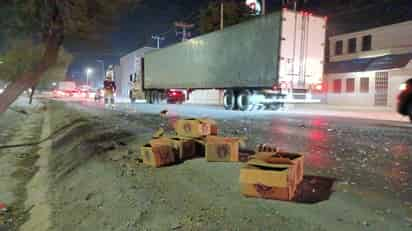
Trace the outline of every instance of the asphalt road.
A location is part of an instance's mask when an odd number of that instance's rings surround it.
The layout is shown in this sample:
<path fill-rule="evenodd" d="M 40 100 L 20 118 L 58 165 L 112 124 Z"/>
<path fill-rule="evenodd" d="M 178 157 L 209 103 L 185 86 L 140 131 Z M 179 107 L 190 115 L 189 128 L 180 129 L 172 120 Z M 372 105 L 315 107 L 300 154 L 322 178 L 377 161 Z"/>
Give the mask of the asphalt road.
<path fill-rule="evenodd" d="M 351 214 L 352 219 L 359 219 L 358 223 L 366 228 L 375 227 L 370 230 L 402 230 L 412 228 L 412 136 L 410 123 L 400 122 L 334 117 L 311 113 L 306 115 L 284 111 L 276 112 L 271 111 L 243 112 L 226 111 L 217 106 L 177 105 L 118 104 L 114 109 L 105 108 L 102 104 L 97 104 L 93 102 L 72 102 L 74 107 L 99 116 L 119 121 L 120 126 L 135 126 L 140 123 L 139 127 L 146 127 L 153 131 L 159 124 L 159 120 L 149 122 L 154 115 L 158 115 L 160 111 L 167 110 L 166 124 L 172 124 L 177 118 L 186 117 L 203 117 L 212 118 L 218 121 L 220 134 L 227 136 L 236 136 L 247 137 L 247 147 L 252 148 L 261 143 L 268 143 L 273 144 L 283 150 L 301 153 L 305 155 L 305 176 L 323 177 L 333 182 L 334 186 L 331 190 L 331 199 L 317 198 L 316 192 L 312 191 L 310 200 L 322 202 L 318 211 L 313 207 L 313 212 L 330 216 L 341 216 L 339 208 L 343 208 L 342 214 Z M 303 210 L 290 210 L 291 214 L 295 214 L 299 211 L 311 211 L 311 206 Z M 388 228 L 395 223 L 401 225 L 397 228 Z M 199 163 L 191 161 L 187 166 Z M 342 222 L 341 218 L 337 218 L 337 223 Z M 214 173 L 203 172 L 207 176 Z M 306 213 L 301 216 L 308 217 Z M 193 175 L 194 179 L 199 176 Z"/>
<path fill-rule="evenodd" d="M 277 112 L 269 111 L 246 112 L 232 111 L 227 111 L 217 106 L 191 105 L 158 105 L 136 104 L 118 104 L 114 110 L 134 115 L 157 114 L 163 110 L 167 110 L 170 121 L 180 117 L 193 117 L 212 118 L 222 122 L 222 126 L 229 134 L 249 137 L 249 148 L 259 143 L 269 143 L 274 144 L 282 149 L 305 154 L 306 165 L 311 171 L 338 179 L 346 184 L 359 184 L 367 190 L 374 191 L 380 191 L 405 202 L 405 204 L 411 206 L 412 200 L 412 128 L 409 123 L 403 122 L 334 117 L 321 115 L 305 115 L 282 111 Z M 94 106 L 104 108 L 102 104 Z"/>

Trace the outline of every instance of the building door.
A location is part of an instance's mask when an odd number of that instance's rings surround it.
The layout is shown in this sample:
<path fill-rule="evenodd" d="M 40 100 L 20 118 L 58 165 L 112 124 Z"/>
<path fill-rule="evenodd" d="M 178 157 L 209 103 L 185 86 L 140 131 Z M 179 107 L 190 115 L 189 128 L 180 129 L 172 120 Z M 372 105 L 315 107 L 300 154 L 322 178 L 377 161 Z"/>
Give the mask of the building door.
<path fill-rule="evenodd" d="M 375 77 L 375 106 L 387 106 L 388 104 L 388 72 L 376 72 Z"/>

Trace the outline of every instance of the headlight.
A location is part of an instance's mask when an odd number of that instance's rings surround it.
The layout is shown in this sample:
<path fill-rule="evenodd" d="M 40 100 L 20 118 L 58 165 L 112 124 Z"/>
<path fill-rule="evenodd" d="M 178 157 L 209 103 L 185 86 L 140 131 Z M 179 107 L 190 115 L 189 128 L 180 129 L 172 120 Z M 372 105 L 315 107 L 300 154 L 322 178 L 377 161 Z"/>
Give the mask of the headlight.
<path fill-rule="evenodd" d="M 399 88 L 400 91 L 403 91 L 407 89 L 407 84 L 406 83 L 402 83 Z"/>

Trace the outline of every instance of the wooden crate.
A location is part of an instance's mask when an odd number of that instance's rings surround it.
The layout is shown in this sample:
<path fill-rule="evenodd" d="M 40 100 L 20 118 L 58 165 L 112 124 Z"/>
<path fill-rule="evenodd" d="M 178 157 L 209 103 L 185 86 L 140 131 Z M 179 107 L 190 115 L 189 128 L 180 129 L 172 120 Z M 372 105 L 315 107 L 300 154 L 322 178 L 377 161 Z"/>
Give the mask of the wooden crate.
<path fill-rule="evenodd" d="M 176 155 L 171 145 L 166 144 L 162 143 L 164 144 L 147 144 L 142 146 L 140 151 L 142 159 L 144 164 L 154 167 L 158 167 L 167 166 L 176 163 Z"/>
<path fill-rule="evenodd" d="M 240 138 L 223 137 L 213 136 L 208 136 L 205 140 L 205 156 L 207 161 L 214 162 L 239 162 L 239 146 Z"/>
<path fill-rule="evenodd" d="M 294 180 L 293 172 L 290 167 L 259 167 L 251 165 L 246 165 L 240 169 L 240 188 L 241 192 L 244 196 L 251 197 L 279 200 L 283 200 L 287 201 L 292 200 L 295 194 L 297 188 L 297 184 Z"/>

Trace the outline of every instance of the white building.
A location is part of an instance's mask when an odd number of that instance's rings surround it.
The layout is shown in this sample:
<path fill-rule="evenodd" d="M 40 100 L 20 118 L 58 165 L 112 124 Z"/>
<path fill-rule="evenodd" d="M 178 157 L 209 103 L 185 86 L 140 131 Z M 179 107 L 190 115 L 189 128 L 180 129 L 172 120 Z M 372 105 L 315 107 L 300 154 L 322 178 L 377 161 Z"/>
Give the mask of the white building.
<path fill-rule="evenodd" d="M 398 94 L 401 83 L 412 77 L 412 21 L 408 21 L 401 23 L 379 27 L 362 31 L 334 36 L 329 38 L 329 62 L 325 67 L 325 79 L 328 85 L 328 95 L 327 99 L 329 104 L 354 106 L 396 108 L 396 98 Z"/>
<path fill-rule="evenodd" d="M 154 50 L 157 48 L 148 47 L 144 47 L 127 54 L 124 56 L 120 58 L 120 68 L 119 72 L 120 78 L 116 81 L 118 86 L 118 96 L 123 97 L 129 97 L 130 83 L 130 81 L 131 77 L 138 76 L 142 76 L 141 73 L 141 60 L 144 56 L 144 54 Z"/>

